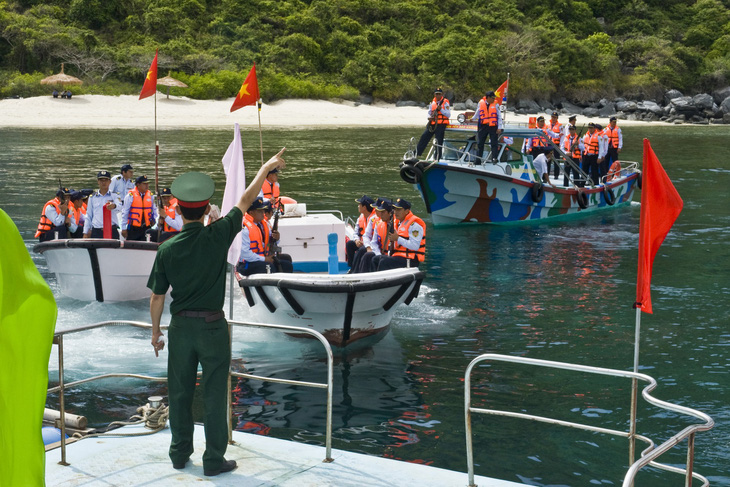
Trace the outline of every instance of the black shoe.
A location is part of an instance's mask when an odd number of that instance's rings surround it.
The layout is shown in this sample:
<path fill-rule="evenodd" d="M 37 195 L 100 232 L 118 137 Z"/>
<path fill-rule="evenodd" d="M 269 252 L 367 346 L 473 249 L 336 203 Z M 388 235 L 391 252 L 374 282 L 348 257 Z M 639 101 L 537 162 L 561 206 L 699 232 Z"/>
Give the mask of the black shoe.
<path fill-rule="evenodd" d="M 179 470 L 184 469 L 189 460 L 189 457 L 182 462 L 180 463 L 173 463 L 173 468 Z"/>
<path fill-rule="evenodd" d="M 214 470 L 210 470 L 204 469 L 204 475 L 209 476 L 215 476 L 219 474 L 231 471 L 237 468 L 237 463 L 233 460 L 227 460 L 222 463 L 219 468 Z"/>

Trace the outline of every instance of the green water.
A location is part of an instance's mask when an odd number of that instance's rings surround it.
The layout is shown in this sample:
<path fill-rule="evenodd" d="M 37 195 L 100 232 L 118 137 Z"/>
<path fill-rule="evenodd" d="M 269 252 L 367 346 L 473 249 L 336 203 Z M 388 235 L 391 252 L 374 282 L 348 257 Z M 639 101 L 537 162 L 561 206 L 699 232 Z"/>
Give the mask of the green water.
<path fill-rule="evenodd" d="M 633 362 L 634 303 L 637 256 L 639 212 L 639 193 L 633 206 L 566 223 L 507 228 L 476 226 L 428 228 L 427 280 L 417 301 L 397 311 L 390 333 L 372 348 L 351 351 L 337 357 L 335 376 L 334 447 L 466 471 L 463 417 L 463 373 L 470 360 L 481 353 L 492 352 L 630 370 Z M 641 160 L 641 139 L 646 136 L 686 204 L 683 211 L 660 250 L 655 261 L 652 294 L 654 314 L 642 316 L 641 370 L 659 380 L 656 397 L 703 411 L 716 419 L 716 428 L 697 437 L 695 470 L 709 478 L 712 485 L 730 486 L 730 377 L 730 313 L 728 309 L 730 254 L 730 171 L 726 159 L 727 127 L 640 127 L 625 128 L 625 160 Z M 310 209 L 339 209 L 355 217 L 355 197 L 365 194 L 410 198 L 415 213 L 425 217 L 424 206 L 414 189 L 399 180 L 397 163 L 416 131 L 399 129 L 266 130 L 264 138 L 266 157 L 284 145 L 289 166 L 280 178 L 282 193 L 307 203 Z M 30 249 L 40 208 L 54 193 L 60 177 L 64 187 L 95 187 L 95 171 L 105 168 L 115 174 L 123 163 L 132 163 L 137 174 L 154 175 L 154 137 L 150 131 L 121 130 L 1 130 L 0 205 L 15 220 Z M 481 418 L 475 421 L 476 473 L 537 485 L 620 485 L 628 455 L 625 440 L 519 421 Z M 485 405 L 523 412 L 549 413 L 559 418 L 625 430 L 628 419 L 628 383 L 501 365 L 477 370 L 475 397 Z M 239 429 L 262 430 L 273 436 L 322 443 L 324 395 L 301 388 L 243 382 L 236 389 Z M 167 186 L 183 170 L 202 170 L 214 175 L 222 199 L 223 177 L 220 160 L 232 138 L 232 130 L 160 130 L 160 183 Z M 237 349 L 247 370 L 284 377 L 321 380 L 322 355 L 308 346 L 253 336 L 244 339 Z M 97 338 L 78 343 L 83 357 L 68 360 L 71 379 L 110 366 L 164 373 L 164 364 L 150 356 L 147 336 L 115 331 L 101 337 L 130 347 L 109 347 Z M 157 386 L 125 382 L 90 386 L 72 393 L 67 401 L 97 424 L 128 416 Z M 82 303 L 60 296 L 42 257 L 33 256 L 59 298 L 59 329 L 111 318 L 148 320 L 146 302 L 119 304 Z M 639 430 L 659 443 L 685 427 L 690 419 L 642 406 Z M 681 485 L 683 479 L 651 469 L 640 475 L 638 485 Z M 258 133 L 242 133 L 247 168 L 259 165 Z M 666 463 L 684 465 L 684 448 L 663 458 Z"/>

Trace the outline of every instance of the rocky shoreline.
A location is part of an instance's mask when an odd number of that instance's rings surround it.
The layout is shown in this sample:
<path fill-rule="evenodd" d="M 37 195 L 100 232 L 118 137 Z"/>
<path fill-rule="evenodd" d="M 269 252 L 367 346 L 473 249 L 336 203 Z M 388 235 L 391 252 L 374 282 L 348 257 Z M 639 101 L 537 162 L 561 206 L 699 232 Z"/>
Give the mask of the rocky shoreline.
<path fill-rule="evenodd" d="M 730 124 L 730 85 L 711 94 L 704 93 L 691 96 L 685 96 L 677 90 L 668 90 L 661 100 L 628 100 L 624 98 L 617 98 L 613 100 L 604 99 L 588 104 L 573 103 L 565 99 L 550 101 L 545 100 L 519 99 L 514 103 L 508 103 L 508 111 L 520 115 L 542 114 L 557 111 L 562 115 L 578 115 L 588 118 L 607 118 L 613 116 L 620 120 L 673 123 L 678 124 L 687 123 L 703 125 L 712 124 Z M 478 101 L 468 99 L 464 101 L 451 103 L 454 111 L 476 110 Z M 411 106 L 426 107 L 424 102 L 400 101 L 395 106 Z"/>

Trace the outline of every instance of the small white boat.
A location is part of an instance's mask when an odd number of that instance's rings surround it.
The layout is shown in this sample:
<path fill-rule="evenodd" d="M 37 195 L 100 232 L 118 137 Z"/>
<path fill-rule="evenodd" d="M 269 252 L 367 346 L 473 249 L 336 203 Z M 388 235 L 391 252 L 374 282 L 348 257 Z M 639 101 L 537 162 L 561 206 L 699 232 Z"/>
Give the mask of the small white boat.
<path fill-rule="evenodd" d="M 315 274 L 289 273 L 255 274 L 248 277 L 239 277 L 239 284 L 248 304 L 258 321 L 285 325 L 311 328 L 321 333 L 332 346 L 343 347 L 364 338 L 377 338 L 387 331 L 396 308 L 401 304 L 409 304 L 417 296 L 425 274 L 417 268 L 404 268 L 363 274 Z"/>
<path fill-rule="evenodd" d="M 150 291 L 146 286 L 159 244 L 153 242 L 123 241 L 113 239 L 62 239 L 40 243 L 34 246 L 33 251 L 45 256 L 49 268 L 56 276 L 60 291 L 65 296 L 83 301 L 120 302 L 150 298 Z"/>

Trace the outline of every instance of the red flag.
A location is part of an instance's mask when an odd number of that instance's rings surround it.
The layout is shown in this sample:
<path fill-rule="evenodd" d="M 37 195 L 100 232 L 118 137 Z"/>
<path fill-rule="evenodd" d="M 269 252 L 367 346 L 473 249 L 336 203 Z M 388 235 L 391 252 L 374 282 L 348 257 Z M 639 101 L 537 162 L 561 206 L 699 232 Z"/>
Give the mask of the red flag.
<path fill-rule="evenodd" d="M 147 97 L 154 95 L 156 91 L 157 81 L 157 70 L 158 54 L 158 50 L 156 50 L 156 53 L 146 77 L 145 81 L 139 96 L 140 100 Z"/>
<path fill-rule="evenodd" d="M 495 104 L 499 106 L 507 103 L 507 96 L 508 92 L 509 78 L 495 91 Z"/>
<path fill-rule="evenodd" d="M 245 106 L 251 105 L 255 105 L 260 98 L 256 73 L 256 68 L 254 64 L 244 81 L 231 107 L 230 112 L 234 111 Z"/>
<path fill-rule="evenodd" d="M 652 309 L 650 293 L 650 285 L 653 261 L 660 246 L 683 208 L 683 201 L 670 180 L 653 151 L 648 140 L 644 138 L 644 148 L 640 221 L 639 254 L 636 301 L 636 306 L 645 312 L 652 313 Z"/>

